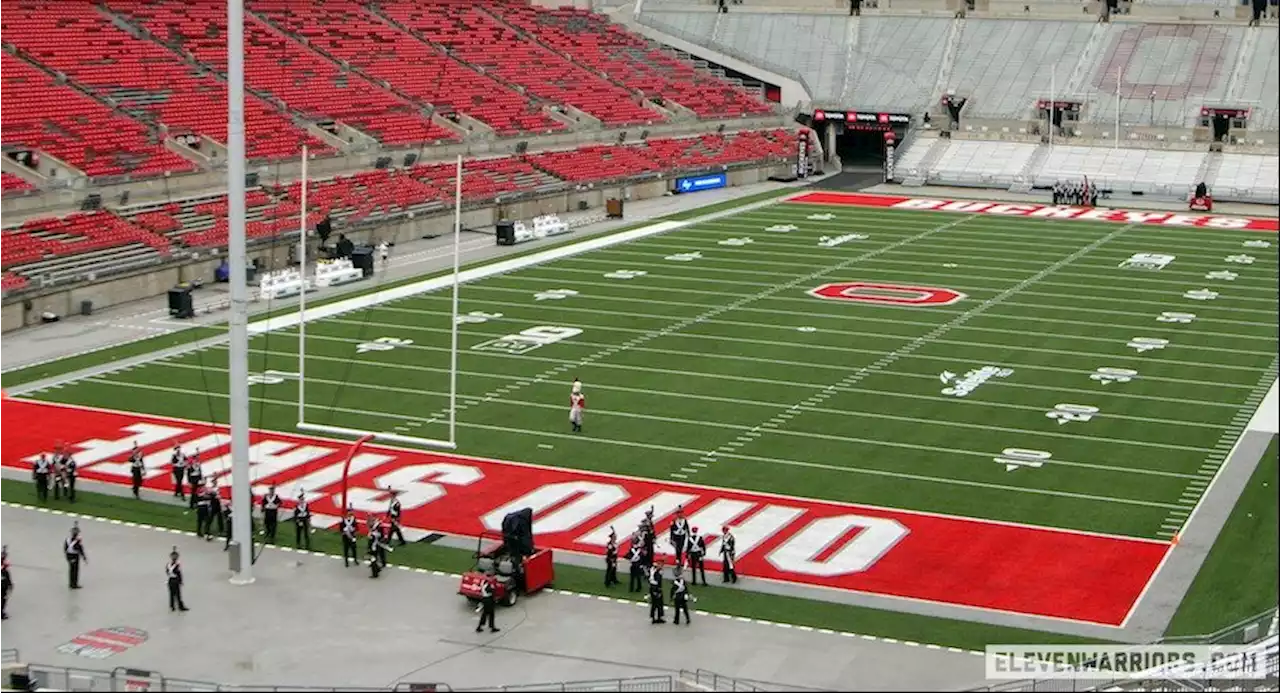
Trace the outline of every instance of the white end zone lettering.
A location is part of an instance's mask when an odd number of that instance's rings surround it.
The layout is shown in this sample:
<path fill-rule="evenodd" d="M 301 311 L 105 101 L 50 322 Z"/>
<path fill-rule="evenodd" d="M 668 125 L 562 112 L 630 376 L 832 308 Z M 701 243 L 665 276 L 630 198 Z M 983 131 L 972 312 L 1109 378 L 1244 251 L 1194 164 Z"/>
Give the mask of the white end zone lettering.
<path fill-rule="evenodd" d="M 124 430 L 136 434 L 113 440 L 91 439 L 72 445 L 72 454 L 80 469 L 92 467 L 97 471 L 127 478 L 131 475 L 130 463 L 109 463 L 103 461 L 129 453 L 135 443 L 141 448 L 178 437 L 188 433 L 188 429 L 146 423 L 136 423 L 125 427 Z M 145 471 L 144 478 L 150 478 L 161 473 L 159 468 L 168 464 L 170 453 L 166 452 L 144 456 Z M 29 464 L 34 463 L 40 455 L 34 455 L 23 459 Z"/>
<path fill-rule="evenodd" d="M 639 524 L 648 510 L 652 509 L 654 524 L 659 526 L 679 508 L 697 499 L 697 495 L 666 491 L 661 491 L 607 521 L 588 533 L 580 537 L 576 541 L 603 547 L 607 542 L 610 525 L 619 533 L 620 542 L 625 542 L 628 536 Z"/>
<path fill-rule="evenodd" d="M 403 511 L 418 508 L 445 496 L 447 492 L 441 484 L 456 486 L 467 486 L 484 478 L 484 474 L 474 466 L 445 463 L 433 463 L 399 468 L 376 478 L 373 485 L 380 490 L 364 488 L 352 488 L 348 490 L 348 502 L 354 509 L 364 512 L 383 512 L 389 503 L 390 495 L 382 489 L 393 489 L 399 492 Z"/>
<path fill-rule="evenodd" d="M 492 531 L 501 531 L 503 518 L 509 513 L 528 507 L 532 508 L 535 518 L 534 526 L 535 534 L 548 534 L 569 531 L 626 499 L 629 495 L 620 485 L 586 481 L 575 481 L 544 485 L 484 515 L 482 520 L 484 527 Z M 544 516 L 539 514 L 553 508 L 556 510 Z"/>
<path fill-rule="evenodd" d="M 832 577 L 862 572 L 871 567 L 910 532 L 902 524 L 892 519 L 871 517 L 850 514 L 815 520 L 776 549 L 767 555 L 766 560 L 780 570 L 792 573 L 822 577 Z M 852 530 L 857 532 L 826 557 L 821 556 L 831 550 L 836 543 L 847 536 Z"/>
<path fill-rule="evenodd" d="M 822 285 L 808 291 L 809 295 L 821 299 L 850 301 L 877 304 L 912 306 L 943 306 L 953 304 L 967 297 L 966 294 L 950 289 L 932 287 L 906 286 L 894 284 L 862 282 L 841 282 Z"/>
<path fill-rule="evenodd" d="M 346 460 L 331 464 L 297 479 L 289 482 L 290 486 L 283 495 L 290 497 L 296 496 L 296 490 L 301 489 L 305 492 L 307 501 L 311 504 L 326 496 L 321 490 L 341 481 Z M 397 459 L 390 455 L 362 452 L 354 456 L 351 460 L 348 472 L 350 479 L 369 470 Z M 264 495 L 267 489 L 265 485 L 254 485 L 251 491 L 256 495 Z M 339 495 L 334 497 L 334 506 L 340 506 L 341 500 Z"/>
<path fill-rule="evenodd" d="M 279 474 L 289 472 L 338 452 L 337 448 L 303 445 L 292 442 L 279 440 L 264 440 L 249 446 L 250 481 L 255 482 L 268 479 Z M 225 454 L 204 460 L 201 465 L 206 478 L 229 471 L 233 467 L 229 449 Z M 183 450 L 189 454 L 195 449 L 184 444 Z M 229 479 L 221 479 L 220 486 L 229 486 Z M 229 438 L 221 437 L 225 445 L 229 445 Z"/>

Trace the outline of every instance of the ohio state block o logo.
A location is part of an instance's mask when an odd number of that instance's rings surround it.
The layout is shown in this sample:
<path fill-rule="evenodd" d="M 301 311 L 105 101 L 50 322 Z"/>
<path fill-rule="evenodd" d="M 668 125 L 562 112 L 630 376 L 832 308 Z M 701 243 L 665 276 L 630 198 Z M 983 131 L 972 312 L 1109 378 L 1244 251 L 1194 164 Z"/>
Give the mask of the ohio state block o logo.
<path fill-rule="evenodd" d="M 965 294 L 950 289 L 861 282 L 843 282 L 826 284 L 812 289 L 807 293 L 821 299 L 908 306 L 940 306 L 949 305 L 967 297 Z"/>

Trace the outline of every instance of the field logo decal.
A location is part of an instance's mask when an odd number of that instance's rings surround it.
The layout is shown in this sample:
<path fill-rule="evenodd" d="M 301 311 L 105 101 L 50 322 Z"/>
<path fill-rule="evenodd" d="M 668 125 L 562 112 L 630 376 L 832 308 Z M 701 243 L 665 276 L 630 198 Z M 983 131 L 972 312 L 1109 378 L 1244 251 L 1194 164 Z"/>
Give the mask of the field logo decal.
<path fill-rule="evenodd" d="M 1196 319 L 1196 315 L 1192 313 L 1178 312 L 1163 312 L 1156 319 L 1161 322 L 1185 324 L 1190 323 Z"/>
<path fill-rule="evenodd" d="M 1256 259 L 1254 256 L 1243 254 L 1237 254 L 1235 255 L 1227 256 L 1224 261 L 1232 263 L 1249 265 L 1254 263 Z"/>
<path fill-rule="evenodd" d="M 1104 385 L 1114 382 L 1121 383 L 1126 383 L 1131 381 L 1138 376 L 1138 371 L 1129 369 L 1110 367 L 1099 367 L 1095 372 L 1090 375 L 1090 379 L 1097 381 Z"/>
<path fill-rule="evenodd" d="M 578 328 L 551 326 L 536 326 L 508 335 L 472 346 L 470 350 L 500 352 L 515 355 L 523 354 L 538 348 L 580 335 L 584 331 Z"/>
<path fill-rule="evenodd" d="M 361 354 L 376 351 L 389 351 L 404 346 L 409 346 L 413 344 L 413 340 L 393 337 L 380 337 L 370 342 L 364 342 L 357 345 L 356 350 L 358 354 Z"/>
<path fill-rule="evenodd" d="M 717 242 L 719 245 L 735 247 L 741 247 L 752 243 L 754 241 L 749 237 L 736 237 L 722 240 Z"/>
<path fill-rule="evenodd" d="M 602 276 L 606 278 L 625 280 L 628 280 L 647 275 L 647 271 L 640 270 L 620 269 L 612 272 L 606 273 Z"/>
<path fill-rule="evenodd" d="M 1086 405 L 1068 404 L 1063 403 L 1055 405 L 1054 409 L 1046 413 L 1046 417 L 1056 421 L 1060 426 L 1069 422 L 1087 422 L 1100 412 L 1098 408 Z"/>
<path fill-rule="evenodd" d="M 1005 466 L 1006 472 L 1011 472 L 1021 468 L 1039 468 L 1051 458 L 1051 453 L 1043 451 L 1014 448 L 1003 449 L 1000 456 L 993 458 L 994 461 Z"/>
<path fill-rule="evenodd" d="M 870 237 L 865 234 L 852 233 L 839 236 L 822 236 L 818 242 L 818 247 L 832 248 L 852 241 L 865 240 Z"/>
<path fill-rule="evenodd" d="M 702 254 L 698 251 L 682 253 L 667 256 L 663 259 L 670 261 L 685 262 L 689 262 L 694 260 L 703 258 Z"/>
<path fill-rule="evenodd" d="M 1243 242 L 1243 247 L 1262 249 L 1269 248 L 1271 244 L 1269 241 L 1261 240 L 1251 240 Z"/>
<path fill-rule="evenodd" d="M 776 224 L 771 226 L 765 227 L 765 231 L 780 233 L 789 233 L 793 231 L 799 230 L 799 227 L 793 224 Z"/>
<path fill-rule="evenodd" d="M 941 391 L 942 394 L 962 398 L 967 396 L 987 381 L 994 377 L 1005 378 L 1014 373 L 1013 369 L 991 366 L 984 367 L 967 371 L 962 377 L 952 372 L 944 371 L 939 377 L 940 381 L 948 386 Z"/>
<path fill-rule="evenodd" d="M 1212 300 L 1216 298 L 1220 295 L 1218 292 L 1205 288 L 1194 290 L 1189 290 L 1183 294 L 1183 297 L 1195 300 Z"/>
<path fill-rule="evenodd" d="M 964 293 L 945 288 L 910 286 L 882 283 L 856 282 L 839 282 L 821 285 L 807 292 L 812 296 L 823 299 L 906 306 L 943 306 L 953 304 L 967 297 Z"/>
<path fill-rule="evenodd" d="M 1169 344 L 1169 340 L 1160 338 L 1140 337 L 1133 337 L 1127 344 L 1127 346 L 1135 349 L 1140 353 L 1164 348 Z"/>
<path fill-rule="evenodd" d="M 538 292 L 534 294 L 535 301 L 554 300 L 562 300 L 569 297 L 579 295 L 578 291 L 570 289 L 555 289 Z"/>
<path fill-rule="evenodd" d="M 466 314 L 460 315 L 456 319 L 456 324 L 480 324 L 491 320 L 502 319 L 503 313 L 489 313 L 481 311 L 472 311 Z"/>
<path fill-rule="evenodd" d="M 1119 265 L 1119 268 L 1125 269 L 1158 270 L 1162 269 L 1169 265 L 1174 260 L 1176 256 L 1163 254 L 1149 253 L 1136 253 Z"/>
<path fill-rule="evenodd" d="M 1205 279 L 1229 281 L 1233 281 L 1240 275 L 1237 273 L 1229 270 L 1210 271 L 1205 275 Z"/>

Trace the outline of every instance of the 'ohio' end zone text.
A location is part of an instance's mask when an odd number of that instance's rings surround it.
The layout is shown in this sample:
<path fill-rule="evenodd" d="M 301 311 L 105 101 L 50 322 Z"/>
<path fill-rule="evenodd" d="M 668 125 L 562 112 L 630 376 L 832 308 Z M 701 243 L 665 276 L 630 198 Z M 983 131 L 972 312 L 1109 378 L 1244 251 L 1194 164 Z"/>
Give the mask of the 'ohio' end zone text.
<path fill-rule="evenodd" d="M 506 512 L 532 506 L 537 544 L 558 550 L 601 556 L 612 524 L 624 538 L 651 506 L 662 538 L 677 508 L 682 506 L 691 523 L 711 537 L 707 556 L 719 558 L 715 536 L 722 525 L 734 526 L 739 570 L 744 577 L 935 603 L 1115 626 L 1121 625 L 1169 548 L 1166 543 L 923 513 L 520 464 L 367 444 L 351 461 L 348 499 L 359 513 L 385 513 L 389 487 L 399 490 L 405 528 L 468 537 L 499 528 Z M 129 451 L 136 441 L 144 455 L 144 485 L 151 490 L 170 490 L 169 457 L 173 445 L 199 449 L 206 479 L 223 474 L 230 468 L 229 437 L 224 427 L 197 422 L 9 398 L 0 405 L 7 430 L 1 442 L 3 465 L 29 474 L 32 458 L 62 442 L 77 458 L 82 479 L 121 485 L 130 484 Z M 306 491 L 316 514 L 339 516 L 342 470 L 350 443 L 264 431 L 253 433 L 250 446 L 251 484 L 256 496 L 273 484 L 290 500 L 300 488 Z M 671 551 L 661 540 L 659 551 Z"/>

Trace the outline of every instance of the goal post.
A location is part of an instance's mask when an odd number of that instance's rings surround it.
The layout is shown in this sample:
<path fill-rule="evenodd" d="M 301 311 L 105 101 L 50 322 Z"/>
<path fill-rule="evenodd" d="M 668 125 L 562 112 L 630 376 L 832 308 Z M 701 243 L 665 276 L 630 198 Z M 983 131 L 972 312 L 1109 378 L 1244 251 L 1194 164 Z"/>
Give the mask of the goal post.
<path fill-rule="evenodd" d="M 391 432 L 370 430 L 310 422 L 306 418 L 305 386 L 306 312 L 305 300 L 307 275 L 306 244 L 306 164 L 304 155 L 302 192 L 300 256 L 300 278 L 303 284 L 299 304 L 298 355 L 298 420 L 296 426 L 298 430 L 357 438 L 361 443 L 373 439 L 423 447 L 456 450 L 458 325 L 462 187 L 463 169 L 462 156 L 458 154 L 456 162 L 452 287 L 450 319 L 449 388 L 447 419 L 448 438 L 444 439 L 420 437 Z"/>

